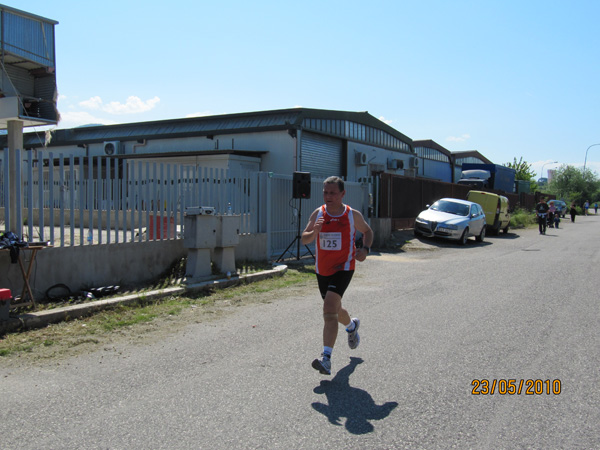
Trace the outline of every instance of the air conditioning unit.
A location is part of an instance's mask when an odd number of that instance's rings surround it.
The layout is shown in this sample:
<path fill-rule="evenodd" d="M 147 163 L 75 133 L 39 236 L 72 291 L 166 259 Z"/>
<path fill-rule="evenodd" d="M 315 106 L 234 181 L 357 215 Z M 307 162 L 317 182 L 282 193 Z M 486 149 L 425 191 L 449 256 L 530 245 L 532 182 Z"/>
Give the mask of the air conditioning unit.
<path fill-rule="evenodd" d="M 366 153 L 362 152 L 356 152 L 355 155 L 355 159 L 356 165 L 362 166 L 367 165 L 367 157 Z"/>
<path fill-rule="evenodd" d="M 411 157 L 409 163 L 410 167 L 413 168 L 418 168 L 420 165 L 420 161 L 418 157 Z"/>
<path fill-rule="evenodd" d="M 403 160 L 399 159 L 391 159 L 393 160 L 388 160 L 388 169 L 392 169 L 399 170 L 404 169 L 405 163 Z"/>
<path fill-rule="evenodd" d="M 107 141 L 109 142 L 104 142 L 103 146 L 104 150 L 104 153 L 108 156 L 116 155 L 121 153 L 121 146 L 119 141 Z"/>

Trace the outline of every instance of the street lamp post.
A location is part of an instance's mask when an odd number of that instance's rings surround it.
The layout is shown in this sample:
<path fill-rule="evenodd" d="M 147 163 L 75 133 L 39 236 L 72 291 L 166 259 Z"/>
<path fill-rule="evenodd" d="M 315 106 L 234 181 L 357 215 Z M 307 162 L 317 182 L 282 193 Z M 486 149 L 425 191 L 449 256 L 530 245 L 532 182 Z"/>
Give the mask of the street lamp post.
<path fill-rule="evenodd" d="M 541 178 L 543 178 L 543 170 L 545 166 L 545 165 L 550 164 L 554 164 L 559 162 L 557 161 L 552 161 L 554 162 L 549 162 L 545 163 L 542 165 L 541 174 Z"/>
<path fill-rule="evenodd" d="M 596 143 L 598 144 L 593 144 L 588 147 L 586 151 L 584 163 L 584 175 L 585 173 L 586 164 L 587 160 L 587 156 L 588 152 L 591 147 L 600 145 L 600 143 Z"/>

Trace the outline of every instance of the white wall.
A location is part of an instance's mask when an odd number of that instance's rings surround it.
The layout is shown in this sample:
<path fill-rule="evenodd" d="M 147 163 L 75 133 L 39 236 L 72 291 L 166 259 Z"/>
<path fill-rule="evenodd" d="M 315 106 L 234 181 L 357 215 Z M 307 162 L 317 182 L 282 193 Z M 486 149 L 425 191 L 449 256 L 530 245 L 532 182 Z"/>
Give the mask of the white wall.
<path fill-rule="evenodd" d="M 142 162 L 143 164 L 147 162 L 151 163 L 158 162 L 162 164 L 174 164 L 184 166 L 189 166 L 200 167 L 210 169 L 231 169 L 234 173 L 253 172 L 257 172 L 261 171 L 261 162 L 260 158 L 226 154 L 222 155 L 203 155 L 199 154 L 194 156 L 184 156 L 162 157 L 160 159 L 152 158 L 139 158 L 128 160 L 134 163 Z"/>
<path fill-rule="evenodd" d="M 285 131 L 269 131 L 265 132 L 230 134 L 217 135 L 212 140 L 202 136 L 166 139 L 149 139 L 144 143 L 140 143 L 136 140 L 128 141 L 120 141 L 122 155 L 133 154 L 151 154 L 171 152 L 188 152 L 222 150 L 256 151 L 267 152 L 261 156 L 261 166 L 260 170 L 268 172 L 285 173 L 291 173 L 296 170 L 296 140 Z M 91 143 L 87 149 L 73 145 L 52 147 L 45 151 L 52 152 L 56 158 L 62 153 L 66 157 L 73 155 L 77 157 L 82 156 L 105 156 L 104 149 L 104 143 Z M 212 155 L 209 160 L 215 159 Z"/>
<path fill-rule="evenodd" d="M 260 158 L 260 171 L 289 174 L 298 169 L 296 164 L 297 158 L 296 139 L 291 137 L 285 130 L 277 131 L 256 132 L 216 135 L 213 140 L 202 136 L 166 139 L 151 139 L 139 144 L 138 140 L 120 141 L 121 153 L 125 155 L 134 154 L 138 155 L 174 152 L 194 152 L 222 150 L 256 151 L 265 152 Z M 380 165 L 385 172 L 401 175 L 405 174 L 404 170 L 394 170 L 387 169 L 387 159 L 392 158 L 404 161 L 404 169 L 409 169 L 409 160 L 414 155 L 350 141 L 348 142 L 347 179 L 352 180 L 371 175 L 372 165 Z M 56 158 L 61 152 L 66 157 L 71 155 L 78 156 L 104 156 L 104 143 L 92 143 L 87 149 L 75 146 L 51 147 L 47 151 L 52 152 Z M 197 156 L 203 158 L 201 164 L 206 167 L 226 168 L 229 163 L 215 155 L 211 156 Z M 371 166 L 356 166 L 354 156 L 356 152 L 363 152 L 367 154 L 367 160 Z M 190 161 L 201 161 L 195 157 L 190 157 Z"/>

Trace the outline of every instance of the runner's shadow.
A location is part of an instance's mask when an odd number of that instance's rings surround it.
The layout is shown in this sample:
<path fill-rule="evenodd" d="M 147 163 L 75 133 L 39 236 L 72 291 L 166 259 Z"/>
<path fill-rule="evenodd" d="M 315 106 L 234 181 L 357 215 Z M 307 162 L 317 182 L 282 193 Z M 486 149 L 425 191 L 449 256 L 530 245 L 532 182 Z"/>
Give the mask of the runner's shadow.
<path fill-rule="evenodd" d="M 370 421 L 384 419 L 398 406 L 398 402 L 388 402 L 382 405 L 376 405 L 370 394 L 361 389 L 350 386 L 349 377 L 354 371 L 357 365 L 363 363 L 362 358 L 350 357 L 350 363 L 339 371 L 332 380 L 323 380 L 313 391 L 318 394 L 326 394 L 327 404 L 316 402 L 312 403 L 313 408 L 327 417 L 330 423 L 340 426 L 342 417 L 346 417 L 345 427 L 351 434 L 363 434 L 371 432 L 375 429 Z"/>

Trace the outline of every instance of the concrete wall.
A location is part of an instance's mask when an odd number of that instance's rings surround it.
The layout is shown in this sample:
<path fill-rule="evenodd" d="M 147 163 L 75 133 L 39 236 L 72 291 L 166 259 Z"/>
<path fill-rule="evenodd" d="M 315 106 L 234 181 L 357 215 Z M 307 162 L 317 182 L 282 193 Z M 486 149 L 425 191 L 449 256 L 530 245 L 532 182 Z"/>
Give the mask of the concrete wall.
<path fill-rule="evenodd" d="M 43 299 L 48 288 L 57 284 L 65 284 L 74 292 L 96 287 L 116 285 L 129 285 L 146 283 L 156 279 L 166 272 L 174 263 L 187 256 L 187 250 L 183 245 L 183 239 L 171 240 L 100 245 L 46 248 L 38 251 L 29 282 L 37 299 Z M 267 261 L 266 234 L 240 235 L 240 242 L 235 251 L 236 261 Z M 9 250 L 0 250 L 0 287 L 11 289 L 13 296 L 20 296 L 23 286 L 23 278 L 18 264 L 11 264 Z M 31 250 L 21 250 L 27 271 Z"/>

